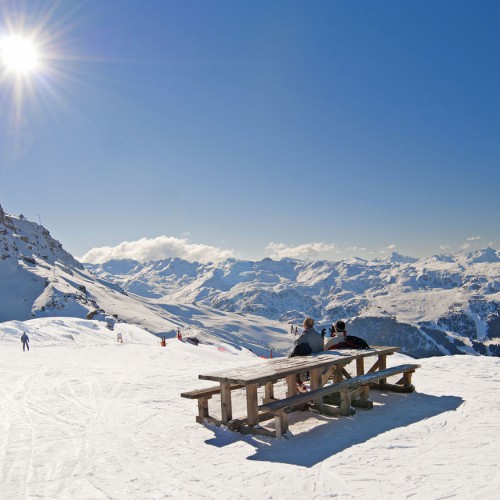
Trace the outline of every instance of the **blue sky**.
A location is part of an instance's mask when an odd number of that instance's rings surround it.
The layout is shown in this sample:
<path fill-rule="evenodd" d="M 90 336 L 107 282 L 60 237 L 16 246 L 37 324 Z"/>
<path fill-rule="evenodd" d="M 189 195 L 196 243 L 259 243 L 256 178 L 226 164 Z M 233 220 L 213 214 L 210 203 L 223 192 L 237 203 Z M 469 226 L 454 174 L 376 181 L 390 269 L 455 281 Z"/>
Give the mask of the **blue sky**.
<path fill-rule="evenodd" d="M 113 256 L 173 254 L 188 257 L 197 253 L 252 258 L 289 256 L 338 259 L 354 255 L 372 259 L 392 250 L 415 256 L 488 246 L 499 248 L 500 124 L 500 3 L 493 1 L 270 1 L 110 0 L 81 2 L 5 1 L 0 8 L 0 35 L 9 32 L 36 33 L 43 66 L 24 79 L 22 100 L 14 91 L 20 82 L 3 73 L 0 78 L 0 202 L 6 211 L 43 223 L 67 250 L 80 257 L 94 248 L 107 247 L 102 256 L 124 242 Z"/>

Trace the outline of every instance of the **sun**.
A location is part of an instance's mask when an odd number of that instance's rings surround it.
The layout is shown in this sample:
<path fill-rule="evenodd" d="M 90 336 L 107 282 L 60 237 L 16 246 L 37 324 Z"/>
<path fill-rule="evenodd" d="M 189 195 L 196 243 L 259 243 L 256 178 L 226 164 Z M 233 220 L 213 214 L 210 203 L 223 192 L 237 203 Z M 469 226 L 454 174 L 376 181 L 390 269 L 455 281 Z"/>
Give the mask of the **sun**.
<path fill-rule="evenodd" d="M 0 39 L 0 59 L 4 67 L 7 72 L 22 75 L 26 75 L 35 71 L 40 66 L 40 57 L 36 45 L 29 38 L 17 35 L 10 35 Z"/>

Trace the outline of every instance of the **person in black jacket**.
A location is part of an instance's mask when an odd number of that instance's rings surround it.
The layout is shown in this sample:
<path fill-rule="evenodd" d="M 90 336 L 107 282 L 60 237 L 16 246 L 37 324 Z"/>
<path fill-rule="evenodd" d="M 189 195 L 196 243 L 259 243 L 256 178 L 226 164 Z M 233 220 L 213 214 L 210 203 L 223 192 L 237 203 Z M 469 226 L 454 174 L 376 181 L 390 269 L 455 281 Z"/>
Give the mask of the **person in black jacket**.
<path fill-rule="evenodd" d="M 326 350 L 351 349 L 366 349 L 370 348 L 367 342 L 362 338 L 350 335 L 347 334 L 345 322 L 341 320 L 337 320 L 329 329 L 332 337 L 326 341 L 324 348 Z"/>
<path fill-rule="evenodd" d="M 27 347 L 28 352 L 29 350 L 29 338 L 25 331 L 21 338 L 21 339 L 23 346 L 23 351 L 25 351 Z"/>

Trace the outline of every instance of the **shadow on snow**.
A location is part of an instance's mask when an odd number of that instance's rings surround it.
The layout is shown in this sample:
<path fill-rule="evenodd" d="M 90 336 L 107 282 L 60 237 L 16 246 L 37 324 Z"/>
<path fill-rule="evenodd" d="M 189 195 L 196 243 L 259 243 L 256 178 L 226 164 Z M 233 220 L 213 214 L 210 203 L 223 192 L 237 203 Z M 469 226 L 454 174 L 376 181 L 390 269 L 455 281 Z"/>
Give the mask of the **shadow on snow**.
<path fill-rule="evenodd" d="M 361 444 L 386 432 L 422 421 L 449 411 L 455 411 L 463 402 L 463 398 L 452 396 L 436 396 L 417 393 L 406 394 L 371 393 L 371 397 L 375 404 L 372 410 L 357 409 L 357 413 L 352 417 L 327 417 L 312 412 L 300 411 L 289 414 L 290 431 L 297 433 L 290 439 L 277 439 L 254 436 L 246 436 L 215 426 L 208 426 L 216 435 L 205 443 L 222 448 L 242 439 L 255 448 L 255 453 L 248 460 L 284 463 L 306 467 L 310 467 L 337 453 L 341 452 L 353 446 Z M 315 419 L 312 427 L 307 420 Z M 307 427 L 306 431 L 300 432 L 300 427 Z M 269 427 L 273 425 L 271 420 Z"/>

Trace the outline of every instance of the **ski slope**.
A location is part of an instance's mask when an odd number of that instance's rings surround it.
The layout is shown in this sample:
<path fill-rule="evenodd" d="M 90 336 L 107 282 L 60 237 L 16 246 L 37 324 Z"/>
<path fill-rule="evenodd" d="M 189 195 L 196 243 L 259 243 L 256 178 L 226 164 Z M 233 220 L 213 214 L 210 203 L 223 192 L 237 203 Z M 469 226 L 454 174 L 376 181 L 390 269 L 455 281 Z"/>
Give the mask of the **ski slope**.
<path fill-rule="evenodd" d="M 376 407 L 370 411 L 359 410 L 352 418 L 325 418 L 309 412 L 295 412 L 290 419 L 291 438 L 279 440 L 252 436 L 244 436 L 219 428 L 195 424 L 196 402 L 179 397 L 182 391 L 203 387 L 208 383 L 197 379 L 199 373 L 256 362 L 265 362 L 247 350 L 215 344 L 194 346 L 171 338 L 163 349 L 157 338 L 136 326 L 118 323 L 112 332 L 101 322 L 69 318 L 46 318 L 0 324 L 0 347 L 2 354 L 0 385 L 0 499 L 188 499 L 320 499 L 324 498 L 427 499 L 455 498 L 480 500 L 497 498 L 500 479 L 497 465 L 500 449 L 498 437 L 500 410 L 499 359 L 466 355 L 423 359 L 413 379 L 418 392 L 407 395 L 374 393 Z M 31 352 L 22 352 L 20 337 L 25 330 L 31 338 Z M 398 354 L 389 360 L 395 365 L 408 360 Z M 235 417 L 243 402 L 243 396 L 235 403 Z M 117 332 L 122 333 L 124 344 L 116 343 Z"/>

